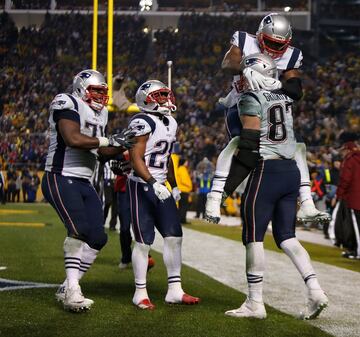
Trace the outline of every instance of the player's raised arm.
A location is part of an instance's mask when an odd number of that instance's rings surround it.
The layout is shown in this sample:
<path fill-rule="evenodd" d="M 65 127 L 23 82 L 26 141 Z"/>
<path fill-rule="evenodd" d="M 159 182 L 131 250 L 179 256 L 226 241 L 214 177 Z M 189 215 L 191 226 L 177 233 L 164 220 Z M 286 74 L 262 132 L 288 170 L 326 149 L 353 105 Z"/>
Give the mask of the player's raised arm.
<path fill-rule="evenodd" d="M 223 70 L 231 74 L 239 74 L 240 72 L 240 65 L 242 57 L 241 49 L 232 43 L 229 49 L 226 53 L 222 62 L 221 66 Z"/>

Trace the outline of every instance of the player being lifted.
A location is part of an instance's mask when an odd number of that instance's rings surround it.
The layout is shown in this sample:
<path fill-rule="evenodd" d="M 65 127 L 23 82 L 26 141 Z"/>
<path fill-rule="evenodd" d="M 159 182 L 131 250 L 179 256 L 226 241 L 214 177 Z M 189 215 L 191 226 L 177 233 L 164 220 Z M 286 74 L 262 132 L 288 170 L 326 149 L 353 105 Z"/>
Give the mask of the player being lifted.
<path fill-rule="evenodd" d="M 49 120 L 50 128 L 50 142 L 46 162 L 45 173 L 42 180 L 42 190 L 46 199 L 56 211 L 67 229 L 67 235 L 63 246 L 65 263 L 66 279 L 56 292 L 56 299 L 63 302 L 65 310 L 80 311 L 89 309 L 94 302 L 83 296 L 79 282 L 86 271 L 90 268 L 99 252 L 108 240 L 104 230 L 102 204 L 94 188 L 90 182 L 93 174 L 98 155 L 109 156 L 119 154 L 132 146 L 134 141 L 133 134 L 126 129 L 120 134 L 104 137 L 105 128 L 108 120 L 108 113 L 106 106 L 108 99 L 108 88 L 103 75 L 94 70 L 88 69 L 80 72 L 74 77 L 72 94 L 64 93 L 57 95 L 51 103 Z"/>
<path fill-rule="evenodd" d="M 273 236 L 278 247 L 282 249 L 289 257 L 301 275 L 307 288 L 307 302 L 306 309 L 302 314 L 303 319 L 315 319 L 327 305 L 328 299 L 319 284 L 308 254 L 295 236 L 296 210 L 300 184 L 300 173 L 295 160 L 296 142 L 293 129 L 292 104 L 293 100 L 280 91 L 269 92 L 265 90 L 255 91 L 244 91 L 238 102 L 238 108 L 243 128 L 241 132 L 239 143 L 239 151 L 235 153 L 234 158 L 237 173 L 244 177 L 250 173 L 246 189 L 242 197 L 242 208 L 243 232 L 242 239 L 246 249 L 246 273 L 249 293 L 247 299 L 240 308 L 226 312 L 227 316 L 244 317 L 267 318 L 262 295 L 264 267 L 265 267 L 263 241 L 269 222 L 272 221 Z M 266 55 L 259 53 L 245 57 L 241 64 L 241 70 L 258 71 L 261 75 L 273 79 L 277 79 L 277 70 L 274 60 Z M 272 122 L 278 119 L 282 121 L 281 125 Z"/>
<path fill-rule="evenodd" d="M 231 40 L 231 47 L 224 57 L 222 68 L 234 74 L 232 90 L 222 102 L 227 107 L 226 126 L 231 140 L 219 156 L 212 188 L 207 200 L 205 219 L 217 223 L 220 219 L 220 207 L 223 191 L 225 191 L 224 196 L 231 195 L 239 184 L 239 179 L 235 176 L 227 180 L 230 168 L 232 156 L 238 145 L 241 127 L 236 104 L 243 91 L 244 82 L 247 82 L 252 90 L 258 90 L 262 88 L 269 90 L 281 89 L 283 93 L 287 95 L 297 102 L 302 96 L 302 89 L 299 71 L 302 61 L 302 52 L 297 48 L 290 46 L 292 35 L 291 25 L 285 17 L 276 13 L 271 13 L 262 19 L 256 36 L 240 31 L 236 31 Z M 301 174 L 300 197 L 301 206 L 297 215 L 298 219 L 304 221 L 330 221 L 330 217 L 327 213 L 317 210 L 312 199 L 311 193 L 309 172 L 306 159 L 306 148 L 304 143 L 297 143 L 295 158 Z M 240 65 L 242 58 L 251 54 L 260 52 L 271 56 L 274 60 L 281 76 L 282 81 L 267 78 L 249 68 L 244 69 L 244 74 L 240 78 Z M 276 125 L 283 122 L 277 119 L 272 122 Z"/>
<path fill-rule="evenodd" d="M 180 199 L 180 193 L 176 185 L 171 156 L 172 147 L 176 139 L 177 123 L 170 113 L 176 110 L 175 101 L 172 91 L 160 81 L 150 80 L 140 86 L 136 94 L 136 102 L 141 112 L 133 117 L 129 124 L 129 129 L 135 132 L 137 143 L 130 151 L 130 158 L 133 169 L 129 176 L 127 190 L 130 199 L 132 223 L 135 239 L 135 243 L 132 254 L 132 261 L 135 279 L 135 285 L 136 289 L 133 298 L 133 303 L 140 308 L 151 310 L 156 307 L 151 303 L 147 292 L 146 283 L 149 250 L 155 236 L 155 226 L 164 239 L 163 258 L 167 270 L 168 280 L 168 289 L 164 301 L 168 303 L 191 304 L 199 303 L 199 298 L 188 295 L 183 291 L 181 283 L 181 262 L 182 230 L 175 201 Z M 172 193 L 164 186 L 167 179 L 172 188 Z"/>

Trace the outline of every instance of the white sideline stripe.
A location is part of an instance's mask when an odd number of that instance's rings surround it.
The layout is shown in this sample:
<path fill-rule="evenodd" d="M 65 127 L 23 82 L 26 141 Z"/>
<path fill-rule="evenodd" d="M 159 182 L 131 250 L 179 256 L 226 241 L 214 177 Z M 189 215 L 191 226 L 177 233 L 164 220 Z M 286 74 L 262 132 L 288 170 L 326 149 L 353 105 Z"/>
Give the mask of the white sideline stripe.
<path fill-rule="evenodd" d="M 41 288 L 52 288 L 59 287 L 59 284 L 36 283 L 34 282 L 18 281 L 16 280 L 6 279 L 0 278 L 0 284 L 1 282 L 13 284 L 15 286 L 3 287 L 5 288 L 0 288 L 0 293 L 1 291 L 18 290 L 26 289 Z"/>
<path fill-rule="evenodd" d="M 196 269 L 216 280 L 241 292 L 247 293 L 247 288 L 245 274 L 245 250 L 242 243 L 189 229 L 183 227 L 184 234 L 182 255 L 184 264 Z M 307 322 L 337 337 L 360 337 L 360 273 L 317 262 L 312 262 L 322 286 L 329 298 L 329 305 L 317 320 Z M 285 313 L 298 317 L 300 311 L 304 309 L 305 299 L 305 286 L 302 279 L 286 254 L 265 250 L 266 270 L 264 276 L 264 301 L 272 307 Z M 156 232 L 156 238 L 152 248 L 157 251 L 162 252 L 163 240 L 160 234 Z M 239 298 L 239 306 L 241 305 Z M 235 309 L 231 307 L 227 309 Z"/>

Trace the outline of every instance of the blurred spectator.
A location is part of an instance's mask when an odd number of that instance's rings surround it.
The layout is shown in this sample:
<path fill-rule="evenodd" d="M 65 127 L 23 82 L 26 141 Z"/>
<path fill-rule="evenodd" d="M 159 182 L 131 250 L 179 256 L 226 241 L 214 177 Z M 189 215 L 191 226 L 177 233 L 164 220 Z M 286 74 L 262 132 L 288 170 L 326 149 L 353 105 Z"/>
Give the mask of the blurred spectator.
<path fill-rule="evenodd" d="M 193 190 L 193 186 L 190 174 L 188 169 L 189 163 L 187 159 L 183 158 L 179 160 L 179 165 L 176 174 L 177 185 L 181 193 L 181 198 L 179 202 L 179 208 L 180 222 L 183 224 L 189 224 L 186 218 L 187 211 L 189 210 L 189 202 L 190 194 Z"/>
<path fill-rule="evenodd" d="M 214 173 L 214 166 L 206 156 L 198 164 L 196 167 L 196 184 L 197 190 L 196 213 L 196 218 L 200 218 L 200 215 L 204 216 L 206 200 L 206 195 L 210 192 L 211 188 L 212 181 Z"/>
<path fill-rule="evenodd" d="M 239 194 L 238 194 L 235 192 L 225 200 L 225 204 L 224 211 L 226 215 L 230 216 L 234 216 L 239 217 L 240 215 L 240 206 L 241 200 Z"/>
<path fill-rule="evenodd" d="M 15 184 L 16 184 L 15 196 L 16 202 L 19 202 L 20 200 L 20 193 L 22 185 L 22 179 L 21 174 L 18 174 L 16 178 Z"/>
<path fill-rule="evenodd" d="M 360 147 L 354 142 L 346 142 L 343 148 L 345 156 L 341 167 L 339 184 L 337 190 L 337 199 L 343 201 L 343 205 L 346 209 L 345 216 L 347 213 L 347 220 L 342 218 L 344 216 L 344 212 L 337 212 L 336 217 L 336 226 L 335 231 L 337 242 L 341 244 L 348 249 L 344 256 L 351 258 L 360 258 L 360 187 Z"/>
<path fill-rule="evenodd" d="M 0 166 L 0 200 L 1 204 L 5 204 L 6 203 L 5 188 L 5 177 Z"/>

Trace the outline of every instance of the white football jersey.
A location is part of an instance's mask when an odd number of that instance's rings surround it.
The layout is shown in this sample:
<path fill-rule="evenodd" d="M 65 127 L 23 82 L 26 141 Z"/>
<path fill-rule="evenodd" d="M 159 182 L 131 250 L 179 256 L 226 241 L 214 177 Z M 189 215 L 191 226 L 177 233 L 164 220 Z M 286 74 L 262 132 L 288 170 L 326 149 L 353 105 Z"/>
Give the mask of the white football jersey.
<path fill-rule="evenodd" d="M 283 94 L 279 94 L 264 90 L 254 92 L 249 91 L 242 94 L 238 104 L 238 109 L 241 115 L 259 116 L 261 122 L 260 133 L 260 154 L 265 160 L 270 159 L 294 159 L 296 147 L 296 142 L 293 129 L 292 104 L 294 100 Z"/>
<path fill-rule="evenodd" d="M 50 130 L 50 143 L 46 162 L 45 171 L 57 173 L 66 176 L 71 176 L 80 178 L 91 179 L 96 165 L 96 155 L 97 149 L 90 150 L 78 149 L 67 146 L 58 130 L 57 122 L 62 118 L 77 121 L 80 125 L 80 132 L 85 135 L 93 137 L 99 137 L 104 135 L 108 119 L 108 110 L 105 108 L 98 112 L 89 107 L 84 101 L 70 94 L 63 93 L 56 96 L 53 100 L 50 106 L 50 114 L 49 118 Z"/>
<path fill-rule="evenodd" d="M 172 116 L 163 116 L 160 120 L 160 117 L 146 113 L 139 113 L 132 118 L 129 124 L 129 127 L 136 132 L 136 136 L 140 136 L 149 134 L 149 138 L 147 141 L 144 157 L 145 162 L 151 175 L 159 182 L 164 184 L 167 179 L 168 167 L 171 153 L 176 140 L 177 122 Z M 136 181 L 145 182 L 144 180 L 137 176 L 133 169 L 129 176 L 129 178 Z"/>
<path fill-rule="evenodd" d="M 261 52 L 259 44 L 257 38 L 253 35 L 246 32 L 240 31 L 236 31 L 233 35 L 231 39 L 231 44 L 235 46 L 240 48 L 242 53 L 243 57 L 256 53 L 260 53 Z M 301 50 L 290 45 L 282 56 L 274 59 L 280 76 L 283 71 L 292 69 L 296 69 L 301 67 L 303 58 Z M 226 100 L 227 104 L 226 105 L 230 107 L 236 104 L 241 94 L 240 90 L 238 88 L 238 84 L 240 79 L 240 75 L 234 75 L 233 80 L 232 89 L 228 96 Z"/>

